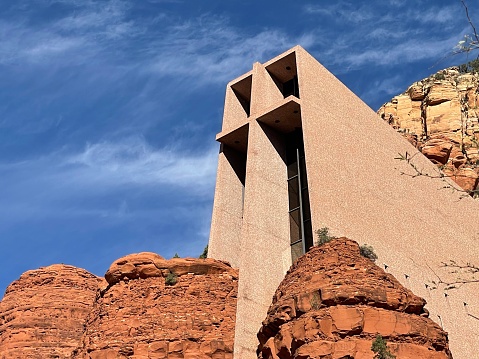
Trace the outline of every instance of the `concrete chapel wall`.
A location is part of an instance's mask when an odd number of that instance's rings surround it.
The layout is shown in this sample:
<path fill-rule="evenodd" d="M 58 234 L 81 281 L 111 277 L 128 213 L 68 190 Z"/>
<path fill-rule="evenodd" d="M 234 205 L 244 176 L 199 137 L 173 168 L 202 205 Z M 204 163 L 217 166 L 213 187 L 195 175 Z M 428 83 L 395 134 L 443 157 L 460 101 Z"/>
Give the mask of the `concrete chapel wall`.
<path fill-rule="evenodd" d="M 476 356 L 479 343 L 479 323 L 464 307 L 464 301 L 479 314 L 478 284 L 470 284 L 448 292 L 446 297 L 443 290 L 430 290 L 432 281 L 438 281 L 431 267 L 445 278 L 444 271 L 437 267 L 451 259 L 464 263 L 479 263 L 479 202 L 454 191 L 441 189 L 446 184 L 442 181 L 424 177 L 411 178 L 400 173 L 412 173 L 411 168 L 404 162 L 396 160 L 398 153 L 415 155 L 413 162 L 426 173 L 437 174 L 437 168 L 396 132 L 384 122 L 379 120 L 375 113 L 303 49 L 297 49 L 299 83 L 301 94 L 303 128 L 313 228 L 329 227 L 334 235 L 343 235 L 359 242 L 373 245 L 379 256 L 379 261 L 388 266 L 388 270 L 406 286 L 427 300 L 432 319 L 441 324 L 449 334 L 452 352 L 455 358 L 467 358 Z"/>
<path fill-rule="evenodd" d="M 237 315 L 242 319 L 236 321 L 235 334 L 235 357 L 243 358 L 254 357 L 257 344 L 256 334 L 271 302 L 272 294 L 276 289 L 291 264 L 289 241 L 289 230 L 286 211 L 276 211 L 276 208 L 287 208 L 287 185 L 284 179 L 285 167 L 283 159 L 284 153 L 284 142 L 281 134 L 266 126 L 253 122 L 250 129 L 250 133 L 245 192 L 245 207 L 241 237 L 240 268 L 240 280 L 238 290 L 238 296 Z"/>
<path fill-rule="evenodd" d="M 296 47 L 264 64 L 255 64 L 252 73 L 251 114 L 237 121 L 233 120 L 238 107 L 225 105 L 225 120 L 237 127 L 245 124 L 249 125 L 244 202 L 240 219 L 237 199 L 228 202 L 228 195 L 236 198 L 239 187 L 224 157 L 220 154 L 210 242 L 210 257 L 232 261 L 240 270 L 235 348 L 235 358 L 255 358 L 256 335 L 276 288 L 290 264 L 288 204 L 283 133 L 257 121 L 291 100 L 284 99 L 265 68 L 295 52 L 300 96 L 295 102 L 300 108 L 305 151 L 313 230 L 326 226 L 336 235 L 343 235 L 362 243 L 372 244 L 379 256 L 378 263 L 387 265 L 389 271 L 405 285 L 426 299 L 433 319 L 449 332 L 451 349 L 455 358 L 475 358 L 479 341 L 479 307 L 478 284 L 468 284 L 444 294 L 443 288 L 431 290 L 425 286 L 437 279 L 434 272 L 444 277 L 446 273 L 440 264 L 451 259 L 461 263 L 470 262 L 478 264 L 479 244 L 479 202 L 450 190 L 440 190 L 444 185 L 443 181 L 422 177 L 413 178 L 400 174 L 411 170 L 406 163 L 394 159 L 400 152 L 414 155 L 414 163 L 427 172 L 436 173 L 436 167 L 390 127 L 378 119 L 375 113 L 301 47 Z M 225 127 L 217 137 L 220 142 L 232 142 Z"/>
<path fill-rule="evenodd" d="M 241 251 L 241 233 L 243 218 L 243 185 L 234 169 L 234 161 L 240 161 L 238 152 L 226 146 L 224 146 L 218 157 L 218 164 L 215 195 L 214 200 L 214 215 L 212 218 L 211 230 L 208 251 L 210 257 L 227 261 L 235 268 L 239 268 L 240 264 L 238 255 Z"/>

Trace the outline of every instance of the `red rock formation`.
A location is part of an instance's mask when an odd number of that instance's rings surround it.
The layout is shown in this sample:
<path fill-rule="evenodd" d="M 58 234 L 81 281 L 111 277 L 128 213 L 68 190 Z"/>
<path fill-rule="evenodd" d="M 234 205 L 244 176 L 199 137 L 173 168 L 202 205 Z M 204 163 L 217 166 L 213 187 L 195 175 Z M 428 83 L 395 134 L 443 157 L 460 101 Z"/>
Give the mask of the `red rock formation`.
<path fill-rule="evenodd" d="M 410 86 L 403 94 L 396 96 L 378 110 L 378 114 L 392 126 L 401 133 L 428 158 L 442 168 L 444 165 L 448 170 L 444 172 L 460 186 L 469 192 L 478 189 L 479 153 L 479 75 L 469 73 L 461 74 L 456 66 L 437 73 Z M 456 170 L 460 167 L 472 169 L 473 171 Z"/>
<path fill-rule="evenodd" d="M 211 259 L 177 259 L 165 260 L 158 255 L 151 253 L 140 253 L 127 256 L 115 261 L 105 275 L 109 285 L 96 302 L 87 322 L 81 345 L 74 353 L 73 358 L 96 359 L 125 358 L 145 359 L 162 358 L 233 358 L 233 347 L 238 273 L 227 264 Z M 166 285 L 165 279 L 170 273 L 174 273 L 177 282 L 173 285 Z"/>
<path fill-rule="evenodd" d="M 310 358 L 341 358 L 372 359 L 374 354 L 371 350 L 371 345 L 377 334 L 381 334 L 387 341 L 388 346 L 397 359 L 413 358 L 432 359 L 441 359 L 452 358 L 448 348 L 447 334 L 436 324 L 427 317 L 428 313 L 424 308 L 425 300 L 415 295 L 409 290 L 403 287 L 393 276 L 385 272 L 370 260 L 361 256 L 356 242 L 341 237 L 319 247 L 313 247 L 310 251 L 295 262 L 280 285 L 276 292 L 266 318 L 258 335 L 260 341 L 259 358 L 265 359 Z"/>
<path fill-rule="evenodd" d="M 91 309 L 96 296 L 99 292 L 99 287 L 103 280 L 84 270 L 72 266 L 62 265 L 53 265 L 46 267 L 29 271 L 23 274 L 7 288 L 4 298 L 0 303 L 0 359 L 55 358 L 70 358 L 71 353 L 78 345 L 83 333 L 84 326 L 87 316 Z"/>

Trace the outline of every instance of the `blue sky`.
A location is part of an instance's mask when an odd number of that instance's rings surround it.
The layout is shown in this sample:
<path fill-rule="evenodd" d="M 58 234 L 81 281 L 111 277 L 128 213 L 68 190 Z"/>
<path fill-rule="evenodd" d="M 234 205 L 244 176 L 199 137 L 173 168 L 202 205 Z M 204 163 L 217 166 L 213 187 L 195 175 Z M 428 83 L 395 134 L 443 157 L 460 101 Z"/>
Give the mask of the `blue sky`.
<path fill-rule="evenodd" d="M 297 44 L 305 48 L 375 110 L 394 95 L 403 91 L 411 83 L 452 64 L 463 62 L 464 58 L 448 58 L 436 65 L 470 30 L 459 0 L 277 1 L 73 0 L 1 0 L 0 21 L 0 293 L 24 271 L 55 263 L 73 264 L 102 276 L 113 260 L 130 253 L 150 250 L 169 258 L 177 252 L 181 256 L 198 256 L 208 240 L 218 149 L 213 137 L 220 131 L 225 86 L 228 81 L 251 69 L 253 61 L 263 62 Z M 479 25 L 477 2 L 470 1 L 470 13 Z"/>

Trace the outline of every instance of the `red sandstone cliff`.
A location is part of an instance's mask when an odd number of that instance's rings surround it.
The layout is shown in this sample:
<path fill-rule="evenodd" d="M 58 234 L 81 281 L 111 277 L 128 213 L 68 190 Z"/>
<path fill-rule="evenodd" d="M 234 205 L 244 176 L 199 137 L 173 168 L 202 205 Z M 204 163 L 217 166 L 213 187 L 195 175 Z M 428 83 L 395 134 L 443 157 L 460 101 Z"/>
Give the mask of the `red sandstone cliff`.
<path fill-rule="evenodd" d="M 479 190 L 479 74 L 465 73 L 460 73 L 457 67 L 453 67 L 441 71 L 427 78 L 412 84 L 404 93 L 394 97 L 391 101 L 385 104 L 378 110 L 378 114 L 399 132 L 401 133 L 427 157 L 436 164 L 461 187 L 468 191 Z"/>
<path fill-rule="evenodd" d="M 225 263 L 211 259 L 178 259 L 166 260 L 153 253 L 141 253 L 130 255 L 115 261 L 105 275 L 107 282 L 83 270 L 71 266 L 55 265 L 27 272 L 9 286 L 0 305 L 0 359 L 10 359 L 83 358 L 87 359 L 136 358 L 232 358 L 236 304 L 238 272 Z M 166 285 L 168 275 L 173 278 L 174 285 Z"/>
<path fill-rule="evenodd" d="M 138 253 L 121 258 L 113 263 L 105 275 L 107 282 L 81 269 L 69 266 L 56 265 L 27 272 L 9 286 L 4 298 L 0 303 L 0 359 L 36 358 L 92 359 L 233 358 L 233 348 L 238 272 L 225 263 L 211 259 L 165 259 L 153 253 Z M 360 256 L 357 243 L 341 237 L 320 247 L 316 247 L 296 261 L 277 290 L 265 321 L 258 335 L 260 341 L 259 358 L 325 358 L 338 358 L 372 359 L 371 343 L 377 333 L 381 333 L 398 359 L 413 358 L 450 359 L 446 332 L 428 318 L 424 307 L 425 301 L 400 285 L 398 281 L 367 259 Z"/>
<path fill-rule="evenodd" d="M 232 358 L 235 320 L 238 272 L 226 264 L 212 259 L 177 259 L 165 260 L 158 255 L 151 253 L 141 253 L 127 256 L 115 261 L 105 275 L 110 285 L 95 303 L 87 322 L 81 345 L 74 353 L 73 358 L 98 359 L 123 358 L 147 359 L 166 358 Z M 166 285 L 165 278 L 171 273 L 175 273 L 177 282 L 173 285 Z"/>
<path fill-rule="evenodd" d="M 53 265 L 26 272 L 8 287 L 0 304 L 0 359 L 53 358 L 69 358 L 71 353 L 77 346 L 83 334 L 85 321 L 90 312 L 100 286 L 105 281 L 82 269 L 65 265 Z"/>
<path fill-rule="evenodd" d="M 413 358 L 430 359 L 443 359 L 452 358 L 448 348 L 447 334 L 429 318 L 424 308 L 425 300 L 415 295 L 403 286 L 391 275 L 385 272 L 370 260 L 361 256 L 356 242 L 341 237 L 319 247 L 313 247 L 310 251 L 295 262 L 278 288 L 258 336 L 260 341 L 259 358 L 265 359 L 314 358 L 322 358 L 327 359 L 338 358 L 372 359 L 374 354 L 371 350 L 371 345 L 377 334 L 381 334 L 388 342 L 388 346 L 397 359 Z"/>

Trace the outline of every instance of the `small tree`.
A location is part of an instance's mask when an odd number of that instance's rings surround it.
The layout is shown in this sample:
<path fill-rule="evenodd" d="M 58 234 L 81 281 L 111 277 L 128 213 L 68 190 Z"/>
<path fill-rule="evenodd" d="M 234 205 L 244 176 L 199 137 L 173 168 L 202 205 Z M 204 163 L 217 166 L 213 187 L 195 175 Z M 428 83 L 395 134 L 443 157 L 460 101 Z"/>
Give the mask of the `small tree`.
<path fill-rule="evenodd" d="M 174 253 L 176 254 L 172 257 L 175 258 L 179 258 L 181 257 L 177 254 L 179 253 Z"/>
<path fill-rule="evenodd" d="M 479 73 L 479 59 L 476 59 L 460 65 L 459 66 L 459 72 L 462 73 Z"/>
<path fill-rule="evenodd" d="M 198 257 L 201 259 L 206 259 L 208 254 L 208 245 L 206 245 L 206 246 L 203 251 L 203 253 Z"/>
<path fill-rule="evenodd" d="M 326 243 L 336 238 L 329 233 L 329 228 L 325 227 L 323 227 L 315 231 L 318 237 L 317 246 L 318 244 L 318 246 Z"/>
<path fill-rule="evenodd" d="M 386 341 L 384 340 L 380 334 L 378 334 L 375 339 L 372 343 L 371 349 L 375 354 L 374 359 L 394 359 L 397 357 L 391 353 L 388 348 L 387 345 Z"/>
<path fill-rule="evenodd" d="M 170 272 L 165 279 L 165 284 L 169 286 L 172 286 L 176 284 L 177 282 L 177 275 L 174 273 Z"/>
<path fill-rule="evenodd" d="M 360 254 L 364 257 L 369 259 L 374 262 L 378 257 L 375 253 L 373 247 L 366 244 L 360 246 Z"/>

